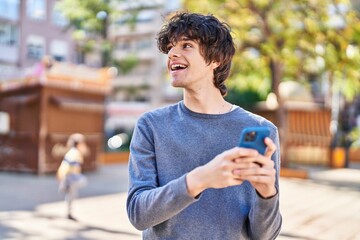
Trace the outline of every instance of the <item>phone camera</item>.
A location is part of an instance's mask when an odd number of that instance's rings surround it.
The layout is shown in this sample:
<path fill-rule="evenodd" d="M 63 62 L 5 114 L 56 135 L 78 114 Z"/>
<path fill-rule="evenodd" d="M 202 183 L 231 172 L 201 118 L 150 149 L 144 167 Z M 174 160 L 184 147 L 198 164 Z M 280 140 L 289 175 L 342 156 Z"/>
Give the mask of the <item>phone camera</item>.
<path fill-rule="evenodd" d="M 251 131 L 251 132 L 246 133 L 245 137 L 245 141 L 249 142 L 253 142 L 256 138 L 257 133 L 255 131 Z"/>

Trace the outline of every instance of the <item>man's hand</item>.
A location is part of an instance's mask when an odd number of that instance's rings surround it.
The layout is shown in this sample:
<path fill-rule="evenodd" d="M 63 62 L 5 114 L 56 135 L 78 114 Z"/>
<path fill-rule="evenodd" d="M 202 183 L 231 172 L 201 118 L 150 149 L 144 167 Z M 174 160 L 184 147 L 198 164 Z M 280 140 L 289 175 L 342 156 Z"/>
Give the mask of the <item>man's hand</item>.
<path fill-rule="evenodd" d="M 216 156 L 215 158 L 205 165 L 197 168 L 187 174 L 186 181 L 190 196 L 195 197 L 208 188 L 223 188 L 240 184 L 247 180 L 253 185 L 261 197 L 266 198 L 273 196 L 277 193 L 275 186 L 275 178 L 276 172 L 274 168 L 274 163 L 271 159 L 272 154 L 276 151 L 276 146 L 270 138 L 266 138 L 265 141 L 267 149 L 264 155 L 259 154 L 256 150 L 244 148 L 236 147 L 226 151 Z"/>
<path fill-rule="evenodd" d="M 244 180 L 235 174 L 236 169 L 260 168 L 260 166 L 254 162 L 259 154 L 256 150 L 236 147 L 219 154 L 215 158 L 205 165 L 197 168 L 187 174 L 186 178 L 188 190 L 189 194 L 194 197 L 201 193 L 203 191 L 208 188 L 223 188 L 227 187 L 241 184 Z M 243 161 L 234 161 L 237 159 L 244 159 Z"/>
<path fill-rule="evenodd" d="M 236 174 L 236 178 L 242 181 L 247 180 L 252 184 L 257 191 L 260 196 L 264 198 L 269 198 L 276 195 L 277 191 L 275 187 L 276 171 L 274 167 L 274 163 L 271 159 L 271 157 L 276 150 L 276 146 L 270 138 L 265 138 L 265 144 L 267 145 L 267 149 L 264 155 L 259 154 L 252 160 L 257 163 L 262 167 L 254 168 L 239 168 L 233 171 L 235 176 Z M 247 161 L 246 158 L 239 158 L 234 160 L 236 162 Z"/>

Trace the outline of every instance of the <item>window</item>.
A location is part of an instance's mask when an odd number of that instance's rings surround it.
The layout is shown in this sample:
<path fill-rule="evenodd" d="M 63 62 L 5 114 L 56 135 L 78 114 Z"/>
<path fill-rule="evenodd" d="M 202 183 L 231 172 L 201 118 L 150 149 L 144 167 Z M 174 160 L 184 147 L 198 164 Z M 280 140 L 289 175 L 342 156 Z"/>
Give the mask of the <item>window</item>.
<path fill-rule="evenodd" d="M 116 24 L 122 25 L 132 23 L 151 23 L 155 18 L 157 13 L 155 11 L 151 10 L 143 10 L 136 14 L 127 13 L 121 16 L 116 22 Z"/>
<path fill-rule="evenodd" d="M 0 110 L 0 134 L 5 134 L 9 133 L 10 129 L 10 117 L 8 113 L 6 112 L 1 112 Z"/>
<path fill-rule="evenodd" d="M 126 41 L 118 42 L 118 43 L 116 47 L 116 49 L 121 51 L 121 50 L 125 51 L 123 50 L 130 50 L 131 48 L 131 42 L 128 40 L 124 40 Z"/>
<path fill-rule="evenodd" d="M 68 24 L 68 20 L 65 17 L 59 10 L 55 9 L 54 9 L 52 13 L 52 20 L 55 25 L 60 26 L 62 27 L 67 25 Z"/>
<path fill-rule="evenodd" d="M 154 19 L 156 15 L 156 12 L 151 10 L 144 10 L 140 12 L 139 13 L 137 17 L 137 22 L 140 23 L 145 23 L 152 22 Z"/>
<path fill-rule="evenodd" d="M 5 18 L 11 20 L 18 20 L 19 16 L 19 12 L 20 0 L 1 0 L 0 3 L 0 18 Z"/>
<path fill-rule="evenodd" d="M 54 40 L 51 42 L 50 49 L 50 53 L 54 59 L 54 60 L 59 61 L 64 61 L 67 59 L 68 51 L 68 43 L 64 41 L 58 40 Z"/>
<path fill-rule="evenodd" d="M 18 30 L 16 26 L 9 24 L 0 23 L 0 45 L 7 46 L 12 46 L 17 45 L 18 41 Z"/>
<path fill-rule="evenodd" d="M 143 40 L 139 40 L 136 45 L 137 50 L 139 50 L 150 49 L 152 45 L 152 39 L 141 39 Z"/>
<path fill-rule="evenodd" d="M 28 16 L 33 19 L 38 20 L 45 20 L 46 16 L 46 1 L 44 0 L 27 0 L 27 4 L 26 6 L 27 12 L 27 16 Z"/>
<path fill-rule="evenodd" d="M 40 60 L 44 54 L 45 50 L 45 39 L 42 37 L 34 35 L 29 35 L 26 46 L 27 50 L 27 56 L 29 59 L 33 59 Z"/>

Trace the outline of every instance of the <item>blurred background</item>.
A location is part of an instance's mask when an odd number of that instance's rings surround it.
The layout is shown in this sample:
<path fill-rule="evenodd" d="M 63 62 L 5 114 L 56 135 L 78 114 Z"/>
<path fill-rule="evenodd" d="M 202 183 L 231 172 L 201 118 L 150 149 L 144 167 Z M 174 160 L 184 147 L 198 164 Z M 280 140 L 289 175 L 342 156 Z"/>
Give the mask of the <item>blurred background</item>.
<path fill-rule="evenodd" d="M 300 1 L 213 1 L 209 0 L 189 1 L 174 1 L 66 0 L 1 0 L 0 5 L 0 88 L 1 94 L 0 101 L 0 169 L 41 173 L 54 172 L 62 156 L 61 145 L 72 132 L 80 132 L 87 135 L 93 150 L 84 168 L 92 171 L 100 162 L 126 161 L 133 128 L 138 116 L 146 111 L 181 100 L 182 92 L 171 87 L 166 70 L 166 56 L 158 52 L 156 44 L 156 34 L 163 22 L 175 11 L 185 10 L 204 13 L 213 13 L 231 26 L 237 50 L 228 84 L 229 92 L 227 100 L 266 117 L 279 127 L 281 137 L 283 166 L 289 168 L 299 165 L 334 166 L 344 167 L 359 160 L 360 119 L 359 76 L 360 55 L 359 44 L 360 38 L 359 1 L 336 1 L 324 0 Z"/>
<path fill-rule="evenodd" d="M 182 90 L 172 88 L 166 68 L 166 57 L 157 50 L 156 35 L 165 20 L 176 11 L 184 10 L 214 15 L 230 25 L 237 49 L 234 59 L 231 74 L 227 84 L 229 91 L 226 100 L 265 117 L 275 123 L 280 130 L 282 163 L 281 176 L 307 178 L 314 170 L 344 169 L 359 169 L 360 162 L 360 0 L 309 0 L 305 1 L 289 0 L 226 0 L 146 0 L 0 0 L 0 170 L 4 173 L 30 173 L 35 175 L 54 174 L 64 155 L 65 143 L 70 133 L 79 132 L 85 135 L 92 153 L 85 159 L 84 170 L 90 173 L 102 172 L 100 167 L 111 164 L 126 164 L 133 128 L 138 117 L 145 112 L 158 107 L 174 103 L 182 99 Z"/>
<path fill-rule="evenodd" d="M 279 126 L 281 138 L 283 166 L 289 168 L 299 165 L 334 166 L 349 166 L 350 162 L 359 161 L 360 116 L 359 79 L 360 52 L 359 47 L 360 36 L 359 1 L 336 1 L 324 0 L 300 1 L 213 1 L 209 0 L 189 1 L 166 1 L 76 0 L 1 0 L 0 5 L 0 127 L 0 169 L 41 173 L 54 172 L 62 156 L 61 145 L 72 132 L 80 132 L 87 135 L 93 151 L 85 165 L 85 169 L 92 170 L 101 162 L 126 161 L 133 128 L 138 116 L 146 111 L 181 100 L 182 92 L 171 87 L 166 72 L 166 56 L 159 53 L 156 44 L 156 34 L 163 22 L 175 11 L 185 10 L 204 13 L 213 13 L 231 26 L 237 50 L 228 84 L 229 92 L 227 100 L 266 117 Z"/>

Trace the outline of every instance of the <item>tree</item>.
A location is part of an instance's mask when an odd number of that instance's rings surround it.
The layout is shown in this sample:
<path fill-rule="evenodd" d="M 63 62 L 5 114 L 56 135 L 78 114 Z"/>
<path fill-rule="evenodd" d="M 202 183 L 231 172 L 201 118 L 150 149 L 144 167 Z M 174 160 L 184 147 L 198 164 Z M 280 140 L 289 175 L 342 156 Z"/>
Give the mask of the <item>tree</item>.
<path fill-rule="evenodd" d="M 100 43 L 100 49 L 102 56 L 102 66 L 110 65 L 110 55 L 112 48 L 112 46 L 108 39 L 108 35 L 109 20 L 114 13 L 114 8 L 109 4 L 109 0 L 79 0 L 75 1 L 71 0 L 62 0 L 57 2 L 56 9 L 60 11 L 68 21 L 67 29 L 74 29 L 73 36 L 78 45 L 78 51 L 82 56 L 94 50 L 95 46 Z"/>
<path fill-rule="evenodd" d="M 111 26 L 120 25 L 127 25 L 134 31 L 138 19 L 139 13 L 145 9 L 157 8 L 160 3 L 155 3 L 138 0 L 68 0 L 62 0 L 57 2 L 56 9 L 60 11 L 68 21 L 66 29 L 74 29 L 73 36 L 78 45 L 78 50 L 81 54 L 83 56 L 95 50 L 100 50 L 102 57 L 102 66 L 116 66 L 122 70 L 126 67 L 130 67 L 124 71 L 128 71 L 137 64 L 128 64 L 125 66 L 119 66 L 125 62 L 112 59 L 112 53 L 117 40 L 108 34 L 117 30 Z M 126 64 L 130 62 L 134 63 L 136 62 L 133 56 L 131 56 L 126 60 Z"/>
<path fill-rule="evenodd" d="M 229 83 L 229 87 L 235 87 L 241 84 L 257 79 L 255 86 L 250 83 L 246 83 L 261 92 L 268 87 L 277 97 L 279 106 L 277 112 L 280 136 L 284 143 L 285 136 L 283 132 L 285 121 L 284 103 L 279 94 L 279 85 L 281 81 L 292 80 L 307 82 L 310 76 L 322 76 L 325 72 L 329 75 L 335 90 L 339 91 L 349 99 L 360 91 L 360 74 L 358 70 L 360 66 L 360 54 L 358 45 L 360 40 L 360 22 L 357 14 L 352 9 L 349 0 L 199 0 L 195 1 L 185 0 L 184 4 L 185 8 L 192 12 L 213 13 L 231 26 L 237 49 L 233 64 L 232 72 Z"/>

